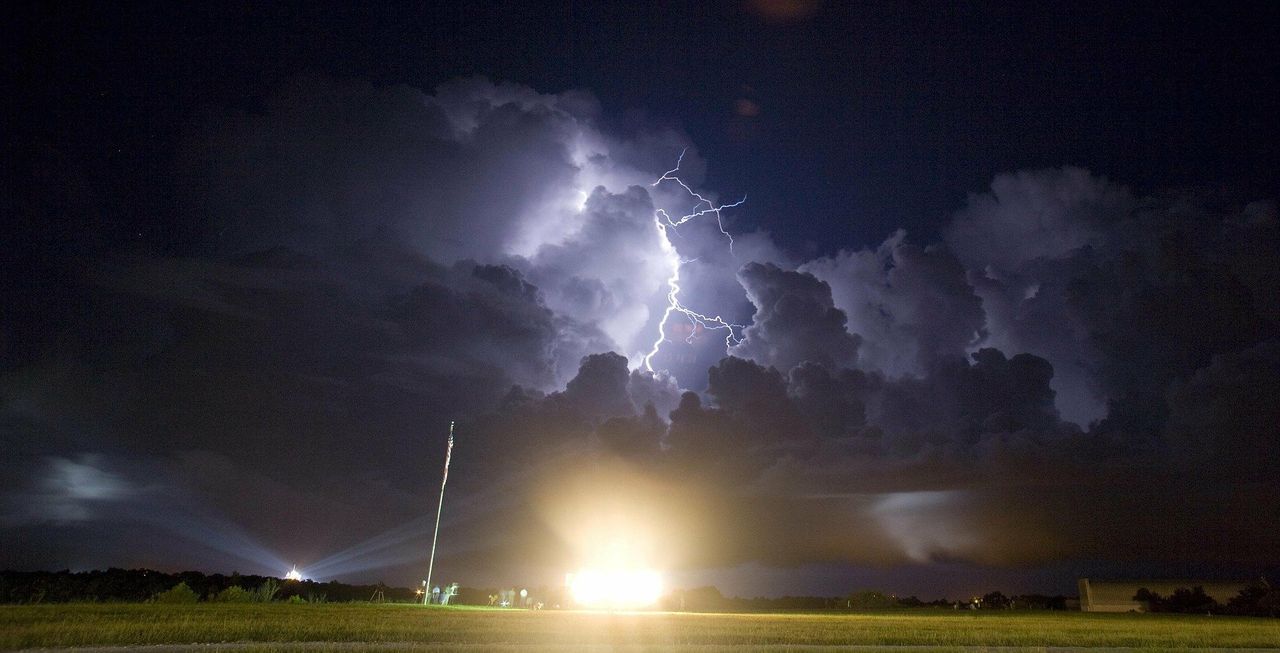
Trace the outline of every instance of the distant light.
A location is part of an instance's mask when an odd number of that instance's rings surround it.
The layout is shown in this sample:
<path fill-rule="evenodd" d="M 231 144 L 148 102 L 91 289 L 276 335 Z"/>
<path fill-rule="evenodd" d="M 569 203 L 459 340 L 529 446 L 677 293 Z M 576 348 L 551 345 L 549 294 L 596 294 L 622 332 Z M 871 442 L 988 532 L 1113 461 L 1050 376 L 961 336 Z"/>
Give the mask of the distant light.
<path fill-rule="evenodd" d="M 295 564 L 292 569 L 284 575 L 285 580 L 294 581 L 299 581 L 303 580 L 303 576 L 301 574 L 297 569 Z"/>
<path fill-rule="evenodd" d="M 651 606 L 662 597 L 663 585 L 660 573 L 652 569 L 619 569 L 585 569 L 566 575 L 566 584 L 575 603 L 580 607 L 611 609 L 630 609 Z"/>

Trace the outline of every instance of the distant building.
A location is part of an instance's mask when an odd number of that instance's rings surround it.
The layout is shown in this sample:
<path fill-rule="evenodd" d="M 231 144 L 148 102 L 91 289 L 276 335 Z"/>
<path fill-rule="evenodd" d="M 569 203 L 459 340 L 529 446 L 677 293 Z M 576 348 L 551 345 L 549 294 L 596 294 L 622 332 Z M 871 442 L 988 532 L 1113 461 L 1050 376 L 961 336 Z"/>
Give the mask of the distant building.
<path fill-rule="evenodd" d="M 1147 608 L 1146 603 L 1132 599 L 1140 589 L 1145 588 L 1164 597 L 1172 595 L 1176 589 L 1185 588 L 1202 587 L 1205 593 L 1219 603 L 1224 605 L 1248 586 L 1249 582 L 1223 582 L 1192 580 L 1143 580 L 1121 581 L 1094 580 L 1083 578 L 1078 580 L 1080 609 L 1089 612 L 1146 612 Z"/>

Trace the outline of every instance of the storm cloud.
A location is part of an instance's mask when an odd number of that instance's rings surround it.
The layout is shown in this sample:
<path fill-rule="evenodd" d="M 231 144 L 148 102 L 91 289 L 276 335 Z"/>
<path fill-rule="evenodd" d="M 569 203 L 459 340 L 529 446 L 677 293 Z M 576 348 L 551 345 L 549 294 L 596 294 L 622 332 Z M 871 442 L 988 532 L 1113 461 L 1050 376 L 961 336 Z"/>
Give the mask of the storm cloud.
<path fill-rule="evenodd" d="M 1012 172 L 968 199 L 933 243 L 898 230 L 878 245 L 804 258 L 728 217 L 734 248 L 711 218 L 659 232 L 654 211 L 683 215 L 697 206 L 679 186 L 655 183 L 684 151 L 681 178 L 698 188 L 707 165 L 678 130 L 653 125 L 615 134 L 589 92 L 542 94 L 519 85 L 467 78 L 427 91 L 307 76 L 284 87 L 257 112 L 211 109 L 194 122 L 177 157 L 180 237 L 170 252 L 123 252 L 75 230 L 75 247 L 54 247 L 60 234 L 32 226 L 50 205 L 93 225 L 92 199 L 68 186 L 59 197 L 28 198 L 16 235 L 48 255 L 6 290 L 0 392 L 4 534 L 0 544 L 16 565 L 191 565 L 190 544 L 218 531 L 210 566 L 327 561 L 332 574 L 417 574 L 448 421 L 457 420 L 458 443 L 441 563 L 459 577 L 494 583 L 519 572 L 556 578 L 577 542 L 566 524 L 622 504 L 665 533 L 666 564 L 688 571 L 755 565 L 1027 564 L 1138 558 L 1261 564 L 1274 559 L 1280 540 L 1264 517 L 1279 515 L 1274 469 L 1278 352 L 1275 204 L 1173 192 L 1147 197 L 1077 167 Z M 685 305 L 741 325 L 730 340 L 676 315 L 659 331 L 675 269 Z M 1244 541 L 1205 542 L 1191 524 L 1250 534 Z M 106 534 L 92 552 L 76 544 L 90 526 Z M 656 341 L 655 374 L 640 364 Z M 133 545 L 150 532 L 160 536 L 145 552 Z"/>

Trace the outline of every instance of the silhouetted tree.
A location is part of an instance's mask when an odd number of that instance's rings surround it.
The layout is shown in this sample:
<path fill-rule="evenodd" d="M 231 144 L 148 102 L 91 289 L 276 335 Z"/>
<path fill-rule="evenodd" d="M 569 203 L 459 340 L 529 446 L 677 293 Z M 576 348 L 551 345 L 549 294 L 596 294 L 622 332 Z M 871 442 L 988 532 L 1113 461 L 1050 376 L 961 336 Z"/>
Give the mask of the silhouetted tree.
<path fill-rule="evenodd" d="M 1010 599 L 1000 591 L 993 591 L 986 594 L 981 597 L 981 607 L 984 609 L 1008 609 L 1010 606 Z"/>
<path fill-rule="evenodd" d="M 1240 591 L 1238 595 L 1228 600 L 1227 611 L 1238 615 L 1275 617 L 1280 616 L 1280 588 L 1273 588 L 1265 580 L 1261 579 Z"/>
<path fill-rule="evenodd" d="M 1217 612 L 1222 612 L 1222 606 L 1204 592 L 1203 587 L 1198 586 L 1191 588 L 1178 588 L 1167 598 L 1160 595 L 1144 587 L 1139 589 L 1132 600 L 1143 602 L 1149 612 L 1163 612 L 1199 614 Z"/>
<path fill-rule="evenodd" d="M 724 609 L 724 597 L 715 586 L 707 586 L 683 591 L 683 609 L 690 611 L 712 611 Z"/>
<path fill-rule="evenodd" d="M 1165 611 L 1165 599 L 1158 594 L 1145 587 L 1141 587 L 1131 599 L 1143 603 L 1147 611 L 1154 612 L 1161 612 Z"/>
<path fill-rule="evenodd" d="M 1214 599 L 1206 594 L 1201 586 L 1190 588 L 1177 588 L 1166 602 L 1167 611 L 1181 613 L 1201 613 L 1222 612 L 1222 606 Z"/>
<path fill-rule="evenodd" d="M 196 603 L 199 599 L 199 595 L 194 591 L 184 582 L 180 582 L 168 590 L 157 594 L 153 599 L 155 603 L 174 604 L 191 604 Z"/>
<path fill-rule="evenodd" d="M 863 590 L 851 594 L 847 599 L 847 606 L 854 609 L 881 609 L 891 607 L 896 604 L 896 599 L 881 591 L 875 590 Z"/>

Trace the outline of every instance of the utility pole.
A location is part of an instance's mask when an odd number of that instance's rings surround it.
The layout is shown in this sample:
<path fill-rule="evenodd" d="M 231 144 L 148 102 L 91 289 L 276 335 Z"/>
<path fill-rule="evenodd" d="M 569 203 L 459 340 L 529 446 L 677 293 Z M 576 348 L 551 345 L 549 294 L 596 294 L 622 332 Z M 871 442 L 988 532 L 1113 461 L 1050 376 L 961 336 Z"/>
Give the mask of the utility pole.
<path fill-rule="evenodd" d="M 443 472 L 432 544 L 428 573 L 425 583 L 424 594 L 424 605 L 429 604 L 431 600 L 432 588 L 431 581 L 438 538 L 439 526 L 445 488 L 454 440 L 454 422 L 451 421 L 447 444 L 446 455 Z"/>

